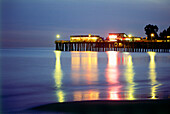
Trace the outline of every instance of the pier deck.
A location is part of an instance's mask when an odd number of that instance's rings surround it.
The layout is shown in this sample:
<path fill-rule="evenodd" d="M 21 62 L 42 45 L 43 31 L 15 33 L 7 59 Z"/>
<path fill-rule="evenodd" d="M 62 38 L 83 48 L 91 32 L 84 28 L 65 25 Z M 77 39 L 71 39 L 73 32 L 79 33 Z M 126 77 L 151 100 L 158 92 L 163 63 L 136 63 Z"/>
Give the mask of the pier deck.
<path fill-rule="evenodd" d="M 56 46 L 56 50 L 65 51 L 100 51 L 112 51 L 129 52 L 146 52 L 150 51 L 157 52 L 165 52 L 169 53 L 170 51 L 170 42 L 127 42 L 123 41 L 115 42 L 77 42 L 61 41 L 57 41 L 55 42 Z"/>

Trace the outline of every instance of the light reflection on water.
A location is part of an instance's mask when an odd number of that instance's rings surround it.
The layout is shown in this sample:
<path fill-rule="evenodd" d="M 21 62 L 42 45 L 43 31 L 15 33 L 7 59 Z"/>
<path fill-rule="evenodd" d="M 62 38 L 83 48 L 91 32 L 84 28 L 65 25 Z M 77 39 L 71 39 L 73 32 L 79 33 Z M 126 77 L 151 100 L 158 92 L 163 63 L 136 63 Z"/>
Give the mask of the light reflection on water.
<path fill-rule="evenodd" d="M 72 52 L 71 55 L 71 60 L 72 74 L 72 78 L 73 82 L 79 84 L 81 79 L 85 80 L 87 84 L 92 84 L 93 82 L 97 82 L 98 80 L 98 74 L 97 67 L 98 63 L 97 54 L 96 52 L 83 52 L 79 53 L 75 52 Z"/>
<path fill-rule="evenodd" d="M 135 72 L 134 66 L 133 59 L 132 55 L 129 53 L 121 53 L 113 51 L 109 51 L 105 53 L 107 58 L 104 58 L 108 60 L 107 61 L 105 69 L 103 69 L 104 73 L 104 75 L 99 74 L 100 69 L 98 67 L 98 63 L 104 61 L 99 61 L 98 58 L 98 53 L 96 52 L 78 52 L 72 51 L 71 54 L 71 61 L 70 68 L 71 66 L 70 77 L 70 83 L 76 86 L 80 89 L 77 89 L 73 88 L 67 96 L 68 91 L 62 88 L 63 82 L 61 81 L 66 79 L 63 79 L 63 74 L 61 60 L 61 52 L 59 51 L 55 51 L 56 61 L 54 75 L 54 77 L 56 85 L 56 95 L 58 100 L 56 101 L 60 102 L 64 102 L 67 101 L 68 97 L 75 101 L 88 100 L 98 100 L 104 98 L 104 99 L 117 100 L 133 100 L 137 99 L 136 94 L 140 94 L 135 92 L 139 88 L 135 87 L 140 85 L 134 79 L 138 78 Z M 157 75 L 155 70 L 156 66 L 155 59 L 155 52 L 148 52 L 149 57 L 150 55 L 149 64 L 149 70 L 148 79 L 150 80 L 151 94 L 150 92 L 151 97 L 149 98 L 154 99 L 158 98 L 157 97 L 157 90 L 160 85 L 161 87 L 161 85 L 156 79 Z M 84 85 L 85 86 L 81 89 L 80 85 Z M 68 78 L 70 76 L 64 76 L 64 77 Z M 104 83 L 108 83 L 103 85 L 100 85 Z M 122 79 L 126 81 L 124 83 Z M 104 97 L 101 95 L 105 94 Z M 66 62 L 63 63 L 67 64 Z M 70 88 L 72 88 L 71 85 Z"/>
<path fill-rule="evenodd" d="M 149 56 L 150 56 L 149 71 L 149 76 L 151 77 L 149 77 L 151 81 L 151 99 L 157 99 L 157 96 L 156 98 L 157 95 L 156 96 L 157 91 L 158 88 L 161 84 L 156 80 L 157 74 L 155 70 L 156 68 L 155 57 L 156 53 L 154 52 L 148 52 Z"/>
<path fill-rule="evenodd" d="M 99 98 L 99 92 L 97 91 L 91 90 L 87 90 L 89 91 L 74 91 L 74 101 L 78 101 L 87 100 L 98 100 Z"/>
<path fill-rule="evenodd" d="M 90 85 L 98 81 L 98 71 L 97 67 L 98 65 L 97 52 L 83 52 L 79 53 L 75 52 L 72 52 L 71 55 L 71 59 L 72 75 L 71 74 L 74 84 L 80 84 L 81 82 L 81 80 L 85 80 L 86 84 Z M 97 100 L 99 97 L 99 92 L 96 90 L 91 90 L 91 89 L 87 91 L 75 91 L 73 92 L 74 96 L 74 101 L 89 100 Z"/>
<path fill-rule="evenodd" d="M 109 93 L 109 99 L 112 100 L 119 100 L 121 99 L 119 94 L 121 86 L 122 85 L 118 85 L 119 83 L 119 79 L 118 81 L 120 74 L 119 76 L 118 61 L 118 52 L 113 52 L 115 51 L 111 52 L 113 51 L 109 51 L 107 52 L 108 58 L 108 62 L 106 70 L 106 76 L 105 74 L 106 78 L 106 81 L 110 84 L 108 85 L 113 85 L 108 87 Z"/>
<path fill-rule="evenodd" d="M 135 93 L 134 88 L 135 84 L 134 80 L 133 82 L 135 74 L 133 68 L 132 56 L 129 54 L 125 56 L 127 60 L 126 66 L 125 73 L 124 75 L 127 82 L 127 87 L 128 91 L 127 94 L 128 92 L 127 99 L 130 100 L 135 100 L 134 95 L 134 91 Z"/>
<path fill-rule="evenodd" d="M 170 53 L 156 53 L 152 52 L 144 53 L 126 53 L 110 51 L 106 52 L 64 52 L 49 50 L 27 49 L 29 50 L 24 49 L 20 50 L 21 49 L 1 49 L 1 66 L 2 70 L 1 74 L 2 86 L 2 98 L 3 110 L 8 111 L 27 109 L 32 107 L 50 103 L 59 102 L 77 101 L 86 100 L 120 100 L 153 99 L 165 99 L 170 98 L 170 82 L 169 72 L 170 66 Z"/>
<path fill-rule="evenodd" d="M 54 77 L 57 89 L 56 93 L 58 100 L 58 102 L 64 102 L 64 93 L 61 88 L 62 84 L 63 73 L 62 72 L 60 58 L 61 52 L 59 51 L 54 51 L 56 58 L 55 68 L 54 73 Z"/>

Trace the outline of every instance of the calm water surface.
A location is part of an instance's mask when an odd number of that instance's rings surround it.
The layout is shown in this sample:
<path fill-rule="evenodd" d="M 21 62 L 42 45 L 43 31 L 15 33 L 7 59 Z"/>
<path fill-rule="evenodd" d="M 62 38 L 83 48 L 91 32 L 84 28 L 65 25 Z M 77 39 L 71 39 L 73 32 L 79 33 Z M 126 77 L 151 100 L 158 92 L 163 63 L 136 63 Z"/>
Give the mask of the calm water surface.
<path fill-rule="evenodd" d="M 5 112 L 21 111 L 26 109 L 45 104 L 59 102 L 77 101 L 90 100 L 121 100 L 156 99 L 165 99 L 170 98 L 170 53 L 157 53 L 153 52 L 143 53 L 133 53 L 109 51 L 107 52 L 65 52 L 55 51 L 49 48 L 26 48 L 24 49 L 0 49 L 1 53 L 1 62 L 2 98 L 2 107 Z"/>

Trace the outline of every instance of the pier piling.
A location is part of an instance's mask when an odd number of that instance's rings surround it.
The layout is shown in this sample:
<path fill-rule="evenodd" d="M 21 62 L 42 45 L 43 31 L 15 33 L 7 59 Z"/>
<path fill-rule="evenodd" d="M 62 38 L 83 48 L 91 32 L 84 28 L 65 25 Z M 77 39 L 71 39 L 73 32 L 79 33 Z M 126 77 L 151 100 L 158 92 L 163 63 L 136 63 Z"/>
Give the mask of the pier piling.
<path fill-rule="evenodd" d="M 113 51 L 130 52 L 146 52 L 150 51 L 155 52 L 160 52 L 169 53 L 170 51 L 170 42 L 127 42 L 123 41 L 115 42 L 68 42 L 70 41 L 65 42 L 57 41 L 55 42 L 56 46 L 56 50 L 65 51 Z"/>

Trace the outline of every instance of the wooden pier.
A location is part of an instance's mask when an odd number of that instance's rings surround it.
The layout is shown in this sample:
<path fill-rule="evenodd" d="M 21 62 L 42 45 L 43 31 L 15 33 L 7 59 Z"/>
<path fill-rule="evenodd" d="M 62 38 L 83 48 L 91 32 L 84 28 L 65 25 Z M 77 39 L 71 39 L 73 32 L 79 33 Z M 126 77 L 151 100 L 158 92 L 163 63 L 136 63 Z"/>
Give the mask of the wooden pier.
<path fill-rule="evenodd" d="M 101 52 L 106 51 L 112 51 L 129 52 L 146 52 L 150 51 L 155 52 L 165 52 L 169 53 L 170 51 L 170 42 L 127 42 L 123 41 L 115 42 L 77 42 L 61 41 L 57 41 L 55 42 L 56 46 L 56 50 L 65 51 L 97 51 Z"/>

